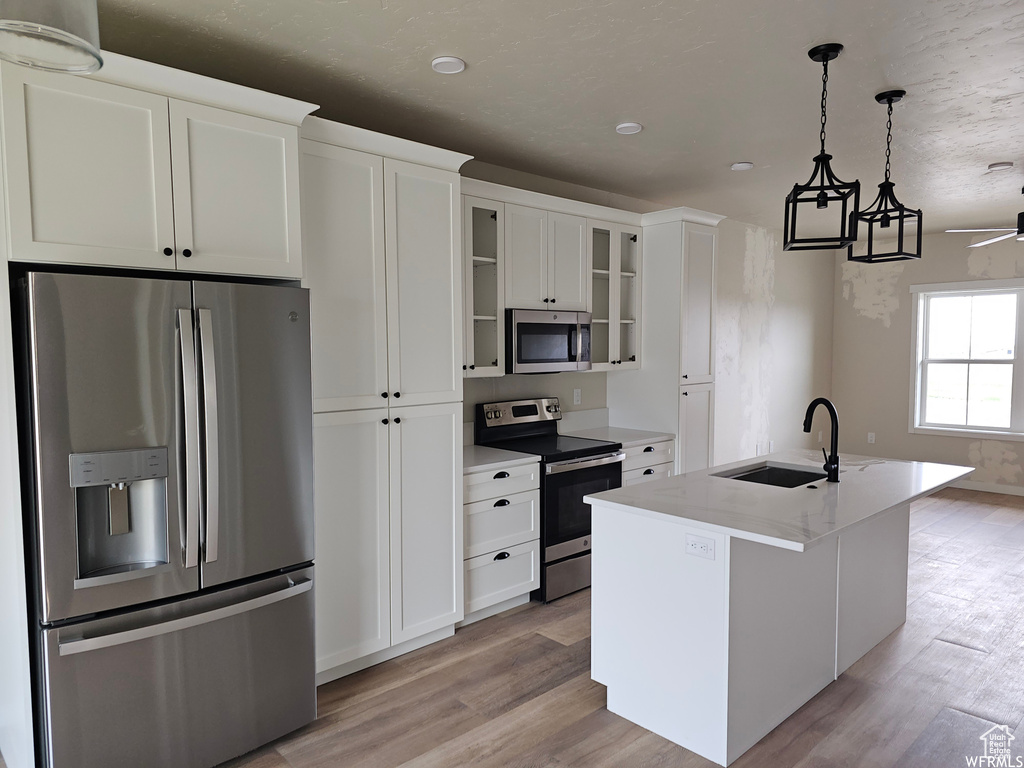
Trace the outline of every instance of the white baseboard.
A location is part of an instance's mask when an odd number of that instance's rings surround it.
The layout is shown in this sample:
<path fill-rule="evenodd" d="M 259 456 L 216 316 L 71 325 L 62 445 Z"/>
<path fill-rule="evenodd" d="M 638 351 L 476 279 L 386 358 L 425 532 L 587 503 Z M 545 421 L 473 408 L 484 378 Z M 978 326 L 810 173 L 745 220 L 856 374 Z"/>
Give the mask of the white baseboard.
<path fill-rule="evenodd" d="M 422 636 L 334 667 L 316 673 L 316 685 L 319 686 L 421 648 L 454 635 L 455 627 L 452 625 Z"/>
<path fill-rule="evenodd" d="M 986 483 L 970 481 L 959 481 L 952 484 L 955 487 L 970 490 L 1010 495 L 1024 496 L 1024 487 L 1020 486 L 996 483 Z"/>
<path fill-rule="evenodd" d="M 467 615 L 462 622 L 456 624 L 456 630 L 463 627 L 506 611 L 527 603 L 530 601 L 530 594 L 527 593 L 479 610 Z"/>

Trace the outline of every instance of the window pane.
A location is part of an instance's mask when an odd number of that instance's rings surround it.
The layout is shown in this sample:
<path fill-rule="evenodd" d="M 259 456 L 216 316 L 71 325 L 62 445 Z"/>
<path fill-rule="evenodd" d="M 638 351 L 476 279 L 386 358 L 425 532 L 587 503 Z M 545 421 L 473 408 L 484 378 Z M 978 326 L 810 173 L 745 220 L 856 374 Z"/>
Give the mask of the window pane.
<path fill-rule="evenodd" d="M 1009 428 L 1011 415 L 1012 369 L 1010 364 L 971 364 L 969 375 L 968 423 L 973 426 Z"/>
<path fill-rule="evenodd" d="M 971 331 L 971 296 L 956 296 L 954 297 L 933 297 L 929 299 L 927 349 L 926 357 L 932 359 L 968 359 L 970 351 Z"/>
<path fill-rule="evenodd" d="M 1015 339 L 1017 298 L 1015 294 L 974 295 L 972 303 L 971 334 L 971 359 L 1013 359 Z"/>
<path fill-rule="evenodd" d="M 966 425 L 968 364 L 927 364 L 927 386 L 925 410 L 925 422 L 935 424 Z"/>

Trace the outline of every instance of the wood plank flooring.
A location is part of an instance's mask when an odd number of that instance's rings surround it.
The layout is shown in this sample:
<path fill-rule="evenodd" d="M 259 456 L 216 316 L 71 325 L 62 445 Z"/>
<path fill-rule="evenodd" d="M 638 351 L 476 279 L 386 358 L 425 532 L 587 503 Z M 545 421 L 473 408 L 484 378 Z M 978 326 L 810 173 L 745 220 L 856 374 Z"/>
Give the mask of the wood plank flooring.
<path fill-rule="evenodd" d="M 908 621 L 733 764 L 737 768 L 853 768 L 940 768 L 966 765 L 965 757 L 984 753 L 980 735 L 994 725 L 1007 725 L 1020 735 L 1012 756 L 1024 755 L 1024 498 L 949 489 L 912 506 Z M 714 764 L 606 711 L 604 687 L 589 680 L 589 589 L 545 606 L 531 604 L 467 627 L 448 640 L 321 687 L 318 691 L 319 719 L 310 726 L 255 752 L 224 765 L 228 768 L 449 768 L 453 766 L 542 768 L 558 766 L 597 768 L 711 768 Z"/>

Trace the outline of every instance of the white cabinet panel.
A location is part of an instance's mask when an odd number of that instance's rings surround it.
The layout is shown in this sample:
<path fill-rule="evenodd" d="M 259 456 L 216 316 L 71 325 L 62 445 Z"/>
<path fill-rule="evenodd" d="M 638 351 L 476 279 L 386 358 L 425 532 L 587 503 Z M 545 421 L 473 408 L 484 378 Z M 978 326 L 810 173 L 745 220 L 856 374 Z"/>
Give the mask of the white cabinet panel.
<path fill-rule="evenodd" d="M 622 472 L 622 486 L 627 487 L 638 484 L 655 480 L 662 479 L 672 476 L 673 472 L 673 464 L 669 463 L 663 463 L 643 468 L 639 468 Z"/>
<path fill-rule="evenodd" d="M 517 205 L 505 204 L 505 304 L 507 308 L 524 309 L 545 309 L 549 307 L 548 280 L 548 254 L 547 211 Z"/>
<path fill-rule="evenodd" d="M 378 407 L 389 402 L 380 397 L 387 389 L 387 332 L 384 227 L 383 158 L 305 139 L 301 146 L 302 214 L 305 273 L 304 285 L 310 288 L 314 411 L 326 411 Z"/>
<path fill-rule="evenodd" d="M 539 588 L 539 540 L 534 540 L 497 552 L 493 552 L 465 560 L 466 598 L 466 612 L 470 613 L 527 593 Z"/>
<path fill-rule="evenodd" d="M 170 100 L 171 149 L 174 179 L 174 211 L 180 268 L 199 271 L 301 278 L 302 274 L 299 210 L 298 131 L 296 127 L 192 103 Z"/>
<path fill-rule="evenodd" d="M 478 502 L 465 504 L 465 557 L 469 558 L 539 538 L 539 490 L 533 490 L 498 499 L 489 499 Z"/>
<path fill-rule="evenodd" d="M 397 644 L 463 620 L 463 542 L 461 404 L 434 405 L 391 409 L 391 580 L 392 644 Z"/>
<path fill-rule="evenodd" d="M 390 646 L 391 641 L 388 452 L 389 427 L 381 422 L 389 417 L 386 408 L 348 413 L 317 414 L 314 418 L 316 560 L 316 653 L 318 673 Z"/>
<path fill-rule="evenodd" d="M 632 470 L 664 463 L 674 463 L 675 456 L 674 441 L 670 439 L 643 445 L 633 446 L 624 450 L 625 456 L 622 469 L 624 473 Z"/>
<path fill-rule="evenodd" d="M 469 503 L 485 499 L 507 498 L 511 495 L 540 487 L 539 463 L 533 462 L 496 470 L 491 470 L 466 474 L 464 478 L 464 502 Z"/>
<path fill-rule="evenodd" d="M 713 446 L 714 384 L 703 384 L 680 388 L 680 414 L 679 435 L 680 447 L 678 460 L 680 473 L 684 473 L 709 468 L 712 454 Z"/>
<path fill-rule="evenodd" d="M 4 64 L 3 69 L 3 119 L 10 219 L 11 259 L 171 269 L 175 267 L 167 98 L 83 78 L 62 76 Z"/>
<path fill-rule="evenodd" d="M 686 224 L 684 235 L 682 321 L 681 336 L 681 385 L 707 383 L 714 380 L 715 366 L 714 309 L 714 281 L 716 240 L 716 229 L 698 225 Z"/>
<path fill-rule="evenodd" d="M 463 367 L 465 377 L 487 377 L 500 376 L 505 373 L 505 270 L 504 203 L 463 195 L 464 294 L 465 348 Z"/>
<path fill-rule="evenodd" d="M 586 311 L 589 271 L 587 260 L 587 220 L 582 217 L 553 212 L 548 212 L 548 248 L 549 272 L 547 295 L 555 309 Z"/>
<path fill-rule="evenodd" d="M 411 405 L 462 400 L 462 346 L 461 231 L 461 211 L 458 174 L 385 158 L 385 237 L 389 350 L 388 365 L 391 397 L 398 391 L 401 398 L 391 405 Z"/>

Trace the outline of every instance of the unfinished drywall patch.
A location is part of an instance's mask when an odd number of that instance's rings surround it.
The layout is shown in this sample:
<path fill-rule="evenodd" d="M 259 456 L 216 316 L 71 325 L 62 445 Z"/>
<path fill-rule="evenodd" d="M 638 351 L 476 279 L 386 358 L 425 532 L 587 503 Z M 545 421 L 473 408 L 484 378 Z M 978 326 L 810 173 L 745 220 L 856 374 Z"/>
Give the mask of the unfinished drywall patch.
<path fill-rule="evenodd" d="M 998 483 L 1015 485 L 1019 484 L 1022 473 L 1022 468 L 1018 454 L 1013 444 L 997 441 L 983 440 L 970 443 L 968 453 L 968 460 L 971 465 L 977 467 L 974 473 L 968 478 L 970 482 L 987 483 Z"/>
<path fill-rule="evenodd" d="M 842 264 L 843 299 L 849 301 L 852 295 L 854 309 L 859 316 L 874 320 L 880 320 L 887 328 L 891 326 L 892 316 L 899 308 L 900 302 L 897 287 L 904 270 L 904 264 L 891 263 L 867 264 L 847 261 Z"/>
<path fill-rule="evenodd" d="M 1006 241 L 976 248 L 965 248 L 968 252 L 967 261 L 968 272 L 973 277 L 995 279 L 1003 279 L 1012 278 L 1024 275 L 1024 249 L 1020 248 L 1015 240 L 1011 239 Z M 985 233 L 986 238 L 993 233 Z M 979 235 L 975 240 L 981 240 Z"/>

